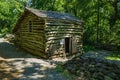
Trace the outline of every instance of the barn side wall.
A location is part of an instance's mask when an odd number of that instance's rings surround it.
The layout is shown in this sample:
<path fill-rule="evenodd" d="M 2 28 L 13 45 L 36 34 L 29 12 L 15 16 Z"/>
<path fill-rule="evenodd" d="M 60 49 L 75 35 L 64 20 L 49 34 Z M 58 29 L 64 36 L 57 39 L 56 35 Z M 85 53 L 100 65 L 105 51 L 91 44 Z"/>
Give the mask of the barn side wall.
<path fill-rule="evenodd" d="M 82 51 L 82 39 L 83 33 L 82 26 L 79 24 L 70 22 L 70 21 L 61 20 L 53 19 L 46 19 L 46 27 L 45 29 L 47 42 L 46 43 L 46 50 L 45 50 L 47 54 L 51 55 L 49 56 L 53 55 L 51 56 L 56 57 L 60 56 L 63 57 L 68 54 L 65 53 L 65 48 L 64 44 L 62 45 L 61 46 L 61 41 L 65 39 L 67 37 L 69 37 L 71 39 L 72 43 L 71 42 L 72 47 L 71 47 L 72 49 L 70 50 L 72 50 L 70 54 L 67 55 L 73 55 L 77 53 L 80 53 L 81 55 Z"/>
<path fill-rule="evenodd" d="M 42 19 L 38 19 L 38 17 L 37 17 L 31 13 L 30 13 L 26 15 L 21 23 L 18 24 L 20 24 L 20 28 L 16 31 L 18 32 L 15 32 L 15 36 L 16 44 L 29 52 L 35 55 L 39 55 L 37 56 L 46 58 L 45 51 L 45 38 L 44 31 L 45 21 Z M 31 26 L 31 31 L 30 28 L 30 24 Z"/>

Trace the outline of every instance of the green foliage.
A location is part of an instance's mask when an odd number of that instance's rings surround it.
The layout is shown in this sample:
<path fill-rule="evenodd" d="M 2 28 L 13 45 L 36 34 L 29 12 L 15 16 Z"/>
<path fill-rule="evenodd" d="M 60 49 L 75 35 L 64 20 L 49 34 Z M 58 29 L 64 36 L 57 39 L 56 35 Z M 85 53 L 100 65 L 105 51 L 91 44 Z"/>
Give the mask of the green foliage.
<path fill-rule="evenodd" d="M 111 45 L 120 46 L 120 9 L 120 0 L 0 0 L 0 29 L 7 28 L 8 28 L 9 31 L 11 31 L 14 25 L 18 19 L 20 15 L 20 14 L 23 10 L 26 5 L 29 7 L 30 7 L 42 10 L 53 11 L 65 12 L 70 13 L 75 16 L 79 18 L 84 20 L 84 35 L 83 40 L 84 44 L 91 44 Z M 27 1 L 27 5 L 26 3 Z"/>
<path fill-rule="evenodd" d="M 93 46 L 85 45 L 84 44 L 83 48 L 85 52 L 92 51 L 96 50 L 95 49 Z"/>
<path fill-rule="evenodd" d="M 1 33 L 7 34 L 9 30 L 7 29 L 9 28 L 3 28 L 2 30 L 1 28 Z"/>
<path fill-rule="evenodd" d="M 63 75 L 69 80 L 73 80 L 71 75 L 68 70 L 63 69 L 62 65 L 58 64 L 56 67 L 56 71 L 61 73 Z"/>
<path fill-rule="evenodd" d="M 68 70 L 64 70 L 63 73 L 63 75 L 67 77 L 67 79 L 72 80 L 73 80 L 71 75 L 70 74 Z"/>
<path fill-rule="evenodd" d="M 60 64 L 58 64 L 56 68 L 56 71 L 60 72 L 64 72 L 62 71 L 64 70 Z"/>
<path fill-rule="evenodd" d="M 5 35 L 6 34 L 0 34 L 0 38 L 3 38 Z"/>
<path fill-rule="evenodd" d="M 43 10 L 52 11 L 58 11 L 63 12 L 64 10 L 63 4 L 64 6 L 64 0 L 31 0 L 29 4 L 31 4 L 30 7 L 31 7 Z"/>
<path fill-rule="evenodd" d="M 104 80 L 114 80 L 112 78 L 108 76 L 104 76 Z"/>
<path fill-rule="evenodd" d="M 0 0 L 0 29 L 6 29 L 6 28 L 9 30 L 6 30 L 10 32 L 12 28 L 16 22 L 16 21 L 20 15 L 21 11 L 22 12 L 25 5 L 23 4 L 27 1 L 25 0 Z M 1 31 L 4 32 L 4 31 L 5 30 Z"/>

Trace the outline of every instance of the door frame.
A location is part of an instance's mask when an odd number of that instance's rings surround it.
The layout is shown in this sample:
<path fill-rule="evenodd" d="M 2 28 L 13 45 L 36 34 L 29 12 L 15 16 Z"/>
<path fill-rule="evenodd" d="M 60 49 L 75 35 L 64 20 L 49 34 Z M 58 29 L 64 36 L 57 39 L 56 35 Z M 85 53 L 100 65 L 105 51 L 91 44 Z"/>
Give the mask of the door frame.
<path fill-rule="evenodd" d="M 66 55 L 68 55 L 72 54 L 72 37 L 65 37 L 64 39 L 64 47 Z M 69 52 L 66 52 L 66 40 L 65 39 L 68 38 L 69 40 Z"/>

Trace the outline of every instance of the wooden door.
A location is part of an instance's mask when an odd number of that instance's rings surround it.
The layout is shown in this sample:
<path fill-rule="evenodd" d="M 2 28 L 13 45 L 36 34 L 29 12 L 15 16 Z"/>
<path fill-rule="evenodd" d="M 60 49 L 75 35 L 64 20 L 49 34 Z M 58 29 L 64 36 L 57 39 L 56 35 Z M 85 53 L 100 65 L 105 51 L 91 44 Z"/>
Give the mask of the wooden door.
<path fill-rule="evenodd" d="M 64 45 L 65 49 L 65 53 L 68 55 L 70 55 L 72 50 L 71 37 L 66 37 L 64 42 L 66 43 Z"/>

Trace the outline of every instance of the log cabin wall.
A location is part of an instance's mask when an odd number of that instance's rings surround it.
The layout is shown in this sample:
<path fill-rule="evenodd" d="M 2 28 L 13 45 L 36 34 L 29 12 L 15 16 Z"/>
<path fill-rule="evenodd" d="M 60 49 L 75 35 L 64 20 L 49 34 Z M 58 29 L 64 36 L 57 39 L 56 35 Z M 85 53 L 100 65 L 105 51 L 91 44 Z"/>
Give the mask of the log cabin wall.
<path fill-rule="evenodd" d="M 24 49 L 34 54 L 34 55 L 38 55 L 40 57 L 46 58 L 45 51 L 45 38 L 44 31 L 45 23 L 44 19 L 41 19 L 34 15 L 35 14 L 30 13 L 28 14 L 26 15 L 28 16 L 25 16 L 21 23 L 19 24 L 21 24 L 20 27 L 15 34 L 15 36 L 16 44 L 20 46 Z"/>
<path fill-rule="evenodd" d="M 16 24 L 14 29 L 13 30 L 13 31 L 15 35 L 15 43 L 19 46 L 28 51 L 34 54 L 44 58 L 57 57 L 69 56 L 73 55 L 77 53 L 82 53 L 82 39 L 83 33 L 82 21 L 69 14 L 65 14 L 57 12 L 51 11 L 45 11 L 29 8 L 25 8 L 25 10 Z"/>
<path fill-rule="evenodd" d="M 66 53 L 65 52 L 65 42 L 62 46 L 60 43 L 62 39 L 63 40 L 68 37 L 70 38 L 71 42 L 70 46 L 71 44 L 70 53 L 69 52 L 68 56 L 72 55 L 76 53 L 82 53 L 82 34 L 83 36 L 82 32 L 82 28 L 80 24 L 75 23 L 71 21 L 66 20 L 52 19 L 46 19 L 46 25 L 45 32 L 47 41 L 46 42 L 46 50 L 45 50 L 47 54 L 48 54 L 53 57 L 57 57 L 59 56 L 63 57 L 63 56 L 68 54 Z"/>

